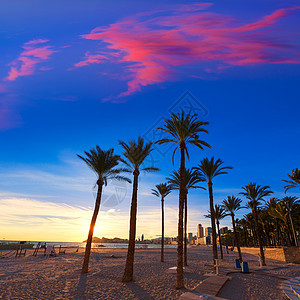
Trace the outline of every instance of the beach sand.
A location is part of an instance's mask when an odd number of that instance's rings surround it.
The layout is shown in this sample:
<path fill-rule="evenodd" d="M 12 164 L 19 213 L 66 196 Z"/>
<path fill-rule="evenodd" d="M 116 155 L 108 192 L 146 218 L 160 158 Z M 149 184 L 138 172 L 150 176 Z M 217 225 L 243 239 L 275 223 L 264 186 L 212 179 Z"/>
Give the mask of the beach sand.
<path fill-rule="evenodd" d="M 127 251 L 126 249 L 112 249 L 106 248 L 92 249 L 88 274 L 82 275 L 80 271 L 83 261 L 84 249 L 80 249 L 77 253 L 75 248 L 68 248 L 65 254 L 61 254 L 55 257 L 45 257 L 41 251 L 37 257 L 32 256 L 32 250 L 27 252 L 26 257 L 17 257 L 5 258 L 0 260 L 0 299 L 178 299 L 182 293 L 194 288 L 212 272 L 212 251 L 210 247 L 191 247 L 188 251 L 188 259 L 189 265 L 185 274 L 185 290 L 175 290 L 176 274 L 165 273 L 168 268 L 176 266 L 176 260 L 177 256 L 176 249 L 165 249 L 165 263 L 160 263 L 160 249 L 137 249 L 135 254 L 134 275 L 134 283 L 122 283 L 121 279 L 123 274 Z M 256 271 L 250 274 L 233 273 L 228 275 L 233 278 L 222 289 L 218 296 L 230 299 L 285 299 L 279 285 L 284 279 L 299 276 L 300 265 L 287 265 L 279 261 L 270 260 L 266 261 L 269 266 L 277 267 L 277 269 Z M 224 255 L 222 274 L 235 271 L 233 261 L 237 256 L 236 251 Z M 250 270 L 258 266 L 258 257 L 250 254 L 244 254 L 244 259 L 248 261 Z M 111 259 L 110 254 L 117 257 Z"/>

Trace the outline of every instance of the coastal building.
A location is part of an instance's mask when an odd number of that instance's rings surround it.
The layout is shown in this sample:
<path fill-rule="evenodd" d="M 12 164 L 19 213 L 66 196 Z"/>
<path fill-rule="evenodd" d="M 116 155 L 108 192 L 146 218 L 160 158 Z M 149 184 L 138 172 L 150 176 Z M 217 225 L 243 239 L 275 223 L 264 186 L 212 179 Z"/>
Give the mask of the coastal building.
<path fill-rule="evenodd" d="M 226 233 L 228 231 L 228 227 L 223 227 L 221 228 L 220 229 L 220 233 L 221 235 Z"/>
<path fill-rule="evenodd" d="M 197 231 L 197 239 L 200 238 L 202 238 L 204 235 L 204 229 L 201 224 L 198 224 Z"/>
<path fill-rule="evenodd" d="M 201 238 L 198 238 L 197 240 L 197 244 L 204 245 L 210 245 L 211 243 L 211 236 L 205 236 Z"/>
<path fill-rule="evenodd" d="M 206 238 L 207 236 L 211 236 L 212 234 L 212 228 L 211 227 L 207 227 L 205 230 L 205 234 Z"/>

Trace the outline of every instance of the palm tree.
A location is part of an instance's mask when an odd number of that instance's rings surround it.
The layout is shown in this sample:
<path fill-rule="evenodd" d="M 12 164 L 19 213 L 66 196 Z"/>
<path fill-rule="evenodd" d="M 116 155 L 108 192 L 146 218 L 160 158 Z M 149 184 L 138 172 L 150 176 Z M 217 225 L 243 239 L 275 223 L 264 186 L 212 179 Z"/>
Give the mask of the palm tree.
<path fill-rule="evenodd" d="M 179 201 L 178 235 L 177 260 L 177 275 L 176 288 L 179 289 L 184 287 L 183 276 L 183 214 L 185 195 L 184 177 L 185 163 L 185 153 L 189 159 L 187 144 L 191 144 L 203 150 L 204 150 L 203 146 L 210 147 L 208 143 L 199 139 L 199 133 L 208 133 L 208 131 L 202 127 L 209 124 L 206 122 L 199 121 L 197 115 L 189 113 L 187 115 L 182 109 L 181 113 L 172 113 L 169 119 L 165 120 L 165 125 L 161 128 L 157 128 L 169 134 L 170 138 L 164 138 L 156 142 L 159 144 L 172 143 L 177 145 L 174 150 L 172 160 L 174 165 L 174 156 L 177 149 L 180 148 L 180 178 Z"/>
<path fill-rule="evenodd" d="M 292 229 L 295 246 L 298 246 L 298 243 L 295 230 L 293 221 L 291 211 L 294 207 L 300 203 L 299 199 L 296 197 L 288 196 L 290 197 L 284 197 L 282 200 L 285 204 L 288 211 L 289 218 Z"/>
<path fill-rule="evenodd" d="M 162 219 L 162 228 L 161 247 L 161 262 L 164 262 L 164 200 L 167 195 L 171 193 L 172 189 L 171 186 L 166 183 L 163 183 L 156 185 L 156 189 L 152 189 L 152 194 L 156 196 L 161 198 Z"/>
<path fill-rule="evenodd" d="M 286 193 L 288 189 L 295 188 L 299 188 L 300 190 L 300 170 L 297 168 L 296 168 L 292 170 L 292 175 L 287 174 L 290 179 L 291 180 L 282 180 L 287 183 L 289 184 L 284 187 Z"/>
<path fill-rule="evenodd" d="M 239 259 L 241 263 L 242 261 L 242 255 L 240 247 L 238 234 L 236 230 L 235 221 L 235 212 L 244 207 L 241 206 L 242 200 L 234 196 L 228 196 L 226 200 L 225 198 L 222 203 L 227 212 L 231 215 L 232 220 L 233 232 L 234 230 L 235 243 L 236 243 L 239 255 Z"/>
<path fill-rule="evenodd" d="M 212 228 L 213 250 L 213 262 L 215 266 L 215 260 L 218 259 L 217 247 L 216 236 L 215 215 L 213 197 L 213 184 L 212 180 L 217 176 L 224 174 L 228 174 L 229 173 L 225 170 L 228 170 L 233 168 L 228 166 L 224 167 L 222 166 L 224 162 L 220 159 L 215 160 L 213 156 L 211 159 L 205 158 L 201 160 L 199 165 L 194 169 L 197 169 L 204 177 L 208 184 L 210 204 L 211 224 Z"/>
<path fill-rule="evenodd" d="M 280 202 L 277 202 L 275 207 L 273 207 L 271 211 L 269 213 L 274 217 L 282 221 L 283 222 L 286 233 L 286 237 L 287 245 L 290 246 L 291 246 L 291 238 L 289 229 L 288 224 L 289 215 L 288 212 L 286 205 L 283 201 L 278 201 Z"/>
<path fill-rule="evenodd" d="M 239 224 L 242 228 L 244 236 L 244 243 L 241 244 L 244 244 L 247 248 L 248 246 L 248 223 L 245 217 L 239 220 Z"/>
<path fill-rule="evenodd" d="M 98 186 L 96 201 L 94 210 L 92 218 L 90 225 L 86 246 L 84 260 L 82 268 L 82 273 L 87 273 L 93 235 L 95 225 L 99 211 L 100 207 L 103 185 L 107 185 L 108 180 L 112 180 L 113 179 L 126 181 L 131 183 L 130 179 L 120 175 L 121 172 L 125 171 L 127 169 L 115 168 L 118 164 L 120 160 L 120 156 L 114 154 L 114 150 L 110 149 L 106 151 L 105 150 L 101 150 L 99 146 L 96 146 L 96 148 L 92 149 L 88 152 L 84 152 L 86 156 L 76 155 L 81 159 L 95 172 L 98 178 L 96 183 Z"/>
<path fill-rule="evenodd" d="M 141 169 L 141 166 L 146 158 L 151 152 L 153 150 L 152 146 L 153 142 L 145 143 L 143 138 L 139 137 L 137 141 L 130 141 L 126 143 L 122 141 L 119 142 L 123 149 L 123 156 L 126 158 L 122 161 L 133 173 L 134 178 L 133 183 L 133 188 L 131 205 L 130 218 L 129 243 L 126 264 L 125 269 L 122 280 L 124 282 L 129 282 L 133 280 L 133 273 L 134 253 L 135 249 L 136 227 L 137 203 L 138 179 L 140 174 L 140 170 L 143 171 L 149 172 L 154 171 L 158 171 L 158 168 L 152 167 L 145 167 Z"/>
<path fill-rule="evenodd" d="M 279 221 L 277 217 L 272 215 L 272 212 L 276 206 L 279 201 L 277 198 L 271 198 L 267 200 L 265 200 L 265 208 L 268 214 L 274 219 L 274 223 L 275 223 L 277 237 L 274 239 L 276 240 L 275 245 L 279 245 L 280 243 L 280 238 L 282 242 L 283 240 L 281 230 L 279 225 Z"/>
<path fill-rule="evenodd" d="M 272 219 L 267 210 L 263 208 L 262 207 L 259 211 L 258 216 L 258 220 L 261 225 L 263 230 L 263 234 L 264 234 L 266 238 L 266 242 L 267 246 L 271 246 L 270 231 L 269 227 L 270 229 L 271 219 Z"/>
<path fill-rule="evenodd" d="M 224 219 L 227 215 L 225 211 L 225 208 L 220 205 L 216 204 L 215 205 L 215 218 L 217 226 L 219 240 L 220 250 L 221 259 L 223 259 L 223 254 L 222 243 L 220 231 L 219 224 L 220 224 L 220 220 Z M 208 215 L 204 215 L 206 216 L 204 217 L 211 218 L 210 209 L 208 212 Z"/>
<path fill-rule="evenodd" d="M 240 194 L 245 196 L 249 201 L 248 200 L 248 205 L 252 210 L 252 211 L 257 238 L 260 250 L 260 254 L 262 261 L 262 265 L 266 266 L 265 259 L 263 248 L 261 232 L 258 222 L 258 214 L 257 209 L 260 204 L 260 202 L 264 197 L 268 196 L 273 193 L 270 189 L 270 187 L 268 186 L 264 186 L 258 185 L 255 183 L 249 183 L 249 184 L 241 188 L 245 191 L 240 193 Z"/>
<path fill-rule="evenodd" d="M 189 189 L 196 189 L 200 188 L 205 190 L 205 188 L 198 185 L 197 184 L 204 181 L 204 179 L 201 175 L 197 170 L 185 169 L 185 174 L 184 178 L 185 182 L 185 193 L 184 214 L 184 266 L 187 266 L 187 198 Z M 180 188 L 180 173 L 175 170 L 172 171 L 171 177 L 167 179 L 173 189 L 175 189 L 179 190 Z"/>

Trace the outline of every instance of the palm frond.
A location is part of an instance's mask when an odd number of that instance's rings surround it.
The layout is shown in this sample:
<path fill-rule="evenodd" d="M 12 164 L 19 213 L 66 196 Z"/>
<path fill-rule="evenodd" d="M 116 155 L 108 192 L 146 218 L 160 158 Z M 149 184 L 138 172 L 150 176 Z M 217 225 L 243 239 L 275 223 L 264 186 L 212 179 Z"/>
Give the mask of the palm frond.
<path fill-rule="evenodd" d="M 77 155 L 80 159 L 84 161 L 90 169 L 91 168 L 95 173 L 99 177 L 97 182 L 102 184 L 107 185 L 107 181 L 110 179 L 115 179 L 122 180 L 129 182 L 128 178 L 118 175 L 126 170 L 122 168 L 116 168 L 116 167 L 121 159 L 119 155 L 115 155 L 113 149 L 103 150 L 97 145 L 92 149 L 88 152 L 89 151 L 84 151 L 86 157 L 79 155 Z"/>

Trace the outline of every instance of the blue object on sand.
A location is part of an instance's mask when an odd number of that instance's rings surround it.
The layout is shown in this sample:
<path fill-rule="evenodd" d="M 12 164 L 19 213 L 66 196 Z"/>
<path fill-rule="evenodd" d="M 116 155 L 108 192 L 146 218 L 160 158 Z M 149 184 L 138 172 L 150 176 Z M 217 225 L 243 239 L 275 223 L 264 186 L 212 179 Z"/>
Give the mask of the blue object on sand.
<path fill-rule="evenodd" d="M 227 249 L 227 254 L 229 254 L 229 251 Z"/>
<path fill-rule="evenodd" d="M 243 261 L 242 264 L 242 273 L 249 273 L 248 263 L 245 261 Z"/>
<path fill-rule="evenodd" d="M 240 259 L 236 259 L 234 260 L 235 262 L 235 268 L 241 268 L 241 266 L 239 260 Z"/>

